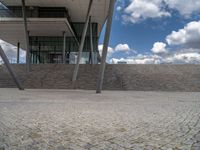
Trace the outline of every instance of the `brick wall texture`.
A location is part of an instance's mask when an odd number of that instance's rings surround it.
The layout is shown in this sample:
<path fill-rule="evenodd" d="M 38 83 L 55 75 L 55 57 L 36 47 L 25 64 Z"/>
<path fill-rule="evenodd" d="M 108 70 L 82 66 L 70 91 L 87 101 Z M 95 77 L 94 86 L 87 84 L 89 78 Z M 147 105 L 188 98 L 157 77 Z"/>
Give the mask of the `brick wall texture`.
<path fill-rule="evenodd" d="M 124 90 L 147 91 L 187 91 L 200 92 L 200 65 L 131 65 L 122 64 L 118 65 L 107 65 L 105 73 L 105 78 L 103 86 L 103 90 Z M 80 65 L 80 68 L 77 82 L 73 85 L 71 81 L 74 65 L 51 64 L 38 65 L 32 65 L 32 69 L 30 73 L 26 73 L 25 65 L 11 65 L 17 74 L 25 88 L 32 89 L 76 89 L 95 90 L 99 69 L 99 65 Z M 0 88 L 12 88 L 16 87 L 12 79 L 7 71 L 6 67 L 1 65 L 0 68 Z"/>

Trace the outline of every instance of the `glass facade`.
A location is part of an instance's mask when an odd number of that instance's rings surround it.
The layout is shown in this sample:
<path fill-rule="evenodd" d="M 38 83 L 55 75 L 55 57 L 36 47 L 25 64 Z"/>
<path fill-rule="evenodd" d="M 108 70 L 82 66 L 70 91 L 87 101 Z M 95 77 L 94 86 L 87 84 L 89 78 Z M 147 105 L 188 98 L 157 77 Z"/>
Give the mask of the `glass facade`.
<path fill-rule="evenodd" d="M 32 18 L 62 18 L 69 17 L 68 12 L 66 9 L 67 8 L 61 7 L 39 7 L 27 6 L 26 9 L 26 13 L 27 17 Z M 15 13 L 15 17 L 22 17 L 22 7 L 18 6 L 9 6 L 7 7 L 14 15 Z"/>
<path fill-rule="evenodd" d="M 57 37 L 37 36 L 31 36 L 30 39 L 30 43 L 31 59 L 33 64 L 44 63 L 62 63 L 63 61 L 63 52 L 64 38 L 62 37 Z M 26 13 L 28 18 L 67 18 L 69 21 L 72 27 L 79 42 L 80 42 L 84 26 L 84 23 L 77 23 L 71 22 L 71 19 L 66 8 L 62 7 L 37 7 L 27 6 L 26 9 Z M 66 63 L 73 64 L 76 62 L 78 50 L 78 45 L 74 38 L 75 37 L 66 37 L 66 47 L 65 51 Z M 7 6 L 7 7 L 0 2 L 0 18 L 7 17 L 14 17 L 21 18 L 22 16 L 22 7 L 20 6 Z M 82 56 L 81 63 L 86 64 L 84 63 L 89 63 L 91 59 L 91 50 L 90 35 L 90 31 L 88 30 L 87 32 Z M 96 23 L 92 23 L 92 29 L 94 53 L 94 63 L 99 63 L 97 62 L 98 46 L 98 24 Z"/>
<path fill-rule="evenodd" d="M 39 36 L 41 37 L 30 37 L 30 45 L 32 57 L 32 63 L 36 64 L 39 63 L 62 63 L 63 47 L 64 43 L 62 42 L 64 41 L 63 37 L 50 37 L 42 36 L 44 37 Z M 75 63 L 78 51 L 78 45 L 74 37 L 66 37 L 66 50 L 65 48 L 66 63 L 72 64 Z M 85 64 L 89 63 L 89 62 L 91 58 L 91 53 L 90 34 L 88 30 L 86 37 L 81 62 L 81 63 Z M 96 23 L 92 23 L 93 35 L 94 56 L 94 63 L 99 63 L 97 62 L 98 42 L 98 38 L 97 34 L 98 26 Z M 72 23 L 74 29 L 79 41 L 81 40 L 82 30 L 83 32 L 84 23 Z"/>
<path fill-rule="evenodd" d="M 0 18 L 7 17 L 14 17 L 15 15 L 11 12 L 13 11 L 10 11 L 1 1 L 0 4 Z"/>

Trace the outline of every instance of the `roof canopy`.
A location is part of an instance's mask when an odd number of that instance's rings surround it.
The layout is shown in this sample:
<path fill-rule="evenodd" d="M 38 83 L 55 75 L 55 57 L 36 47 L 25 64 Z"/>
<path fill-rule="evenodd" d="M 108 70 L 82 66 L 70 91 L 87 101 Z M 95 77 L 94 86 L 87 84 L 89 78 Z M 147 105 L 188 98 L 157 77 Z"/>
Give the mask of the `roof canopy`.
<path fill-rule="evenodd" d="M 67 9 L 72 22 L 85 22 L 87 11 L 89 4 L 89 0 L 25 0 L 26 4 L 26 6 L 49 7 L 64 7 Z M 42 18 L 30 18 L 26 21 L 28 21 L 28 29 L 30 32 L 30 36 L 62 36 L 63 31 L 67 32 L 67 36 L 74 36 L 70 33 L 70 29 L 67 27 L 65 18 L 50 18 L 46 19 Z M 25 48 L 25 37 L 24 32 L 23 19 L 21 18 L 0 18 L 0 39 L 4 40 L 5 41 L 14 45 L 17 45 L 17 42 L 20 42 L 22 48 Z M 110 0 L 95 0 L 93 1 L 91 17 L 92 15 L 92 22 L 98 23 L 98 35 L 101 33 L 102 27 L 105 21 L 107 14 Z M 21 6 L 21 0 L 1 0 L 2 3 L 6 6 Z"/>
<path fill-rule="evenodd" d="M 43 19 L 45 18 L 31 18 L 29 19 L 28 20 L 28 31 L 30 31 L 29 35 L 32 36 L 62 36 L 64 31 L 66 32 L 66 36 L 73 36 L 70 31 L 67 25 L 66 26 L 67 21 L 66 19 L 52 18 Z M 17 44 L 19 41 L 21 45 L 21 48 L 25 49 L 26 45 L 25 44 L 25 39 L 24 28 L 23 19 L 21 18 L 7 18 L 9 19 L 0 20 L 0 38 L 5 41 L 14 45 L 18 45 Z"/>
<path fill-rule="evenodd" d="M 26 6 L 30 6 L 49 7 L 66 7 L 72 20 L 72 22 L 84 22 L 86 17 L 88 7 L 89 3 L 90 0 L 25 0 Z M 92 22 L 95 22 L 99 24 L 99 34 L 101 31 L 101 29 L 103 25 L 106 18 L 110 0 L 94 0 L 92 8 Z M 21 0 L 1 0 L 1 2 L 7 6 L 21 6 Z"/>

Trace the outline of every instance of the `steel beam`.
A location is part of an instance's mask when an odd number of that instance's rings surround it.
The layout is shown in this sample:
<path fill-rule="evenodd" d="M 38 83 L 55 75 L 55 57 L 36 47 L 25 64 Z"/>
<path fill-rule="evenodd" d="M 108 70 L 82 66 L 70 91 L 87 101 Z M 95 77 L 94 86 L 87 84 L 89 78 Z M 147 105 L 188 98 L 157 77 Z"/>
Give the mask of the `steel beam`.
<path fill-rule="evenodd" d="M 91 19 L 91 15 L 89 21 L 90 19 L 89 23 L 90 21 L 89 25 L 90 23 L 90 44 L 91 46 L 90 45 L 91 49 L 90 51 L 91 55 L 91 64 L 94 64 L 94 52 L 93 39 L 93 31 Z"/>
<path fill-rule="evenodd" d="M 0 55 L 5 64 L 5 65 L 7 68 L 9 72 L 15 83 L 19 89 L 20 90 L 24 90 L 24 88 L 22 86 L 20 81 L 15 73 L 12 68 L 6 55 L 3 50 L 1 46 L 0 47 Z"/>
<path fill-rule="evenodd" d="M 97 84 L 97 88 L 96 93 L 101 93 L 103 84 L 105 70 L 106 64 L 106 60 L 108 48 L 110 37 L 111 28 L 112 24 L 113 12 L 114 10 L 115 0 L 110 0 L 109 10 L 108 15 L 106 26 L 106 30 L 104 38 L 103 50 L 102 54 L 102 58 L 100 67 L 99 76 Z"/>
<path fill-rule="evenodd" d="M 79 46 L 79 42 L 77 37 L 68 19 L 69 18 L 66 18 L 66 22 L 65 22 L 69 29 L 72 35 L 77 43 L 78 47 Z"/>
<path fill-rule="evenodd" d="M 30 53 L 29 38 L 29 35 L 27 26 L 27 22 L 26 9 L 25 0 L 22 0 L 22 11 L 24 23 L 24 30 L 25 34 L 26 46 L 26 66 L 27 72 L 29 72 L 31 68 L 30 69 L 30 64 L 31 60 Z"/>
<path fill-rule="evenodd" d="M 77 79 L 78 72 L 81 58 L 82 57 L 82 53 L 85 41 L 85 39 L 88 27 L 90 15 L 91 13 L 91 11 L 93 0 L 90 0 L 88 9 L 85 23 L 82 35 L 81 42 L 79 47 L 78 56 L 74 71 L 72 80 L 74 83 Z"/>
<path fill-rule="evenodd" d="M 66 62 L 66 32 L 63 32 L 63 64 L 67 63 Z"/>
<path fill-rule="evenodd" d="M 18 42 L 17 45 L 17 64 L 21 63 L 20 62 L 20 42 Z"/>

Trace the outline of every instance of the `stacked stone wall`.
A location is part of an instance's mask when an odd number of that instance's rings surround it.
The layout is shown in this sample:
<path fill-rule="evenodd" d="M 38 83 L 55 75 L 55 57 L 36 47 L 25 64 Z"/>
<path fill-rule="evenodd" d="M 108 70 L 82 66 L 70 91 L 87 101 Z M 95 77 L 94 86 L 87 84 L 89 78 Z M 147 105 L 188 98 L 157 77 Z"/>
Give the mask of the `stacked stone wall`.
<path fill-rule="evenodd" d="M 105 76 L 103 88 L 105 90 L 124 90 L 147 91 L 189 91 L 200 92 L 200 65 L 130 65 L 120 64 L 118 65 L 107 65 L 105 73 Z M 32 69 L 30 73 L 27 73 L 26 70 L 25 65 L 11 65 L 17 74 L 25 88 L 32 89 L 36 88 L 37 89 L 76 89 L 95 90 L 98 76 L 99 65 L 80 65 L 80 68 L 77 81 L 74 85 L 71 81 L 74 65 L 50 64 L 42 64 L 38 65 L 32 65 Z M 5 66 L 0 66 L 0 88 L 11 88 L 16 87 Z"/>

